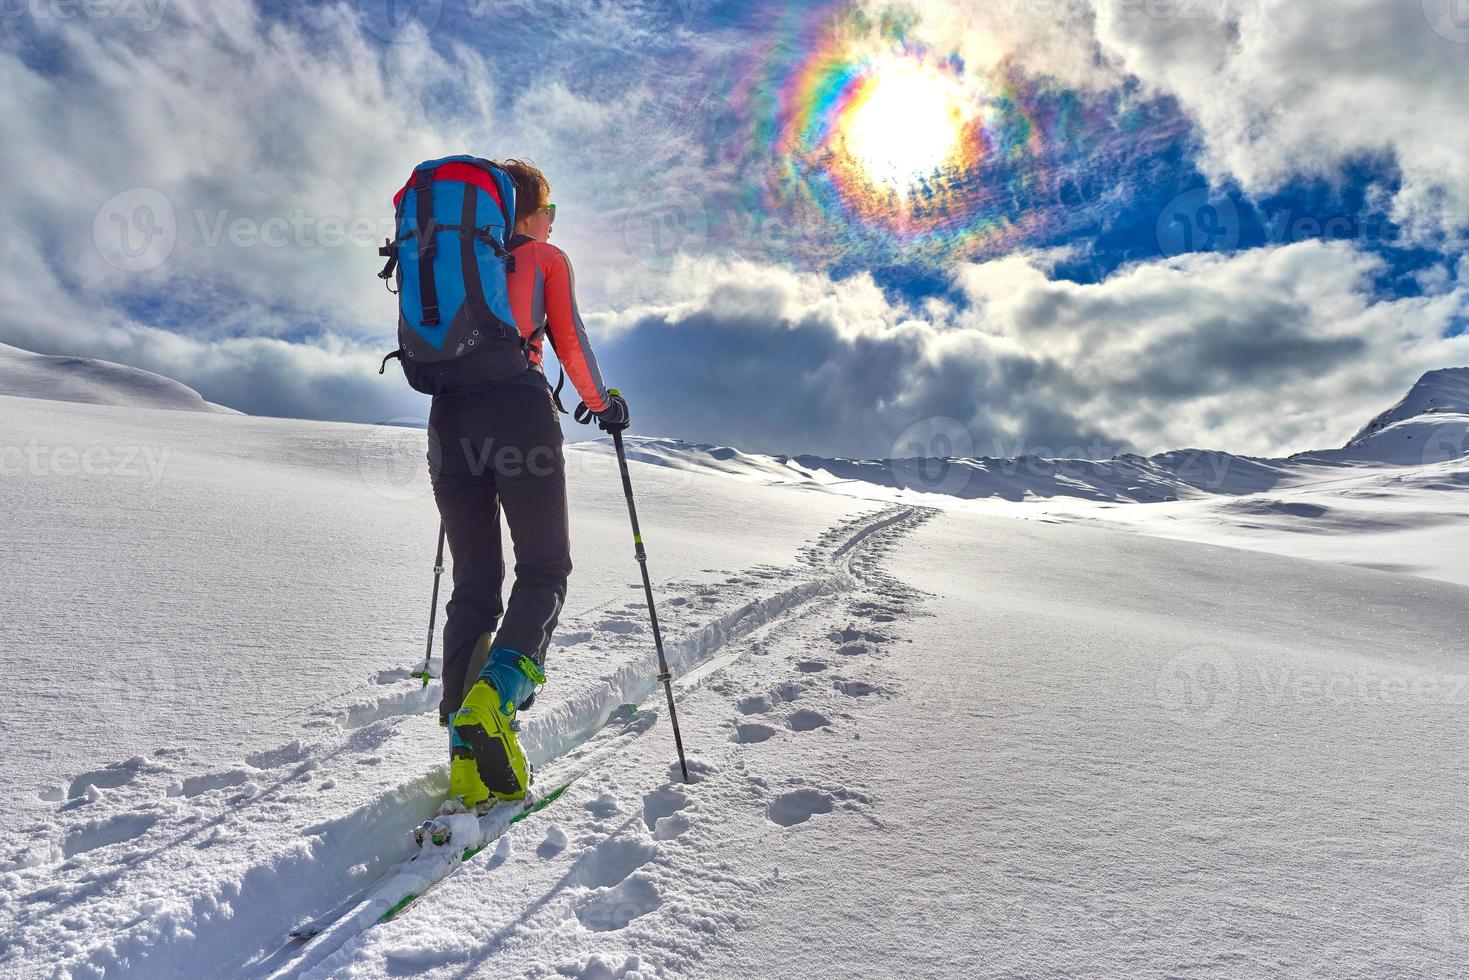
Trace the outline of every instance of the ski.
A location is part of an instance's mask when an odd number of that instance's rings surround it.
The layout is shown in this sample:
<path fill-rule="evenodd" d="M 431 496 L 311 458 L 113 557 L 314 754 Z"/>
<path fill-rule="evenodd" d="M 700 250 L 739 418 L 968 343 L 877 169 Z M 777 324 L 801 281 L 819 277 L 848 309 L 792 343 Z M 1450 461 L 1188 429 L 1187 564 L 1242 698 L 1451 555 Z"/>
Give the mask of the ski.
<path fill-rule="evenodd" d="M 496 803 L 482 814 L 452 807 L 411 831 L 421 849 L 351 905 L 356 910 L 340 917 L 330 917 L 298 926 L 287 935 L 290 943 L 303 946 L 329 933 L 341 933 L 343 939 L 399 917 L 458 867 L 504 837 L 513 827 L 556 802 L 581 778 L 595 770 L 602 757 L 621 748 L 624 735 L 636 738 L 655 724 L 658 715 L 625 703 L 614 710 L 597 735 L 572 752 L 548 764 L 546 776 L 548 788 L 537 792 L 534 782 L 526 799 Z M 432 838 L 437 831 L 441 844 Z"/>
<path fill-rule="evenodd" d="M 509 812 L 503 825 L 482 836 L 476 844 L 459 847 L 458 864 L 467 862 L 504 836 L 515 825 L 548 807 L 562 796 L 583 773 L 577 773 L 548 792 L 511 803 L 499 803 L 492 807 L 485 816 Z M 392 921 L 414 904 L 443 879 L 430 882 L 424 889 L 406 894 L 381 914 L 377 920 L 378 925 Z M 427 838 L 419 846 L 427 848 L 447 847 L 452 845 L 453 837 L 452 831 L 438 842 Z M 482 829 L 485 817 L 478 817 Z"/>

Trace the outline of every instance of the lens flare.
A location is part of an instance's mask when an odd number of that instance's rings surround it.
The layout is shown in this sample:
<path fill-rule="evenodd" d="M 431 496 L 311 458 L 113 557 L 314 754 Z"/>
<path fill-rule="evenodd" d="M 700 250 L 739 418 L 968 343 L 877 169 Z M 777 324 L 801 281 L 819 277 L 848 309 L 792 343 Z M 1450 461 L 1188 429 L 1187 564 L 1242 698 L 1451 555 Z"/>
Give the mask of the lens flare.
<path fill-rule="evenodd" d="M 973 25 L 946 34 L 924 20 L 943 8 L 880 7 L 872 0 L 834 0 L 813 7 L 763 6 L 762 40 L 744 49 L 744 65 L 731 80 L 730 106 L 747 128 L 749 141 L 727 140 L 720 146 L 723 158 L 753 177 L 742 209 L 759 223 L 758 243 L 766 248 L 779 229 L 793 258 L 857 268 L 880 265 L 935 266 L 1063 239 L 1065 232 L 1098 226 L 1124 189 L 1117 181 L 1143 174 L 1183 124 L 1167 110 L 1126 94 L 1086 97 L 1027 74 L 1013 61 L 997 54 L 1010 39 L 985 45 Z M 968 64 L 957 48 L 961 39 L 966 50 L 983 54 L 983 64 Z"/>
<path fill-rule="evenodd" d="M 955 76 L 914 57 L 890 56 L 875 60 L 854 83 L 851 108 L 841 116 L 833 147 L 841 164 L 858 168 L 860 175 L 875 184 L 893 188 L 904 201 L 918 181 L 963 164 L 968 125 L 980 111 L 972 93 Z"/>

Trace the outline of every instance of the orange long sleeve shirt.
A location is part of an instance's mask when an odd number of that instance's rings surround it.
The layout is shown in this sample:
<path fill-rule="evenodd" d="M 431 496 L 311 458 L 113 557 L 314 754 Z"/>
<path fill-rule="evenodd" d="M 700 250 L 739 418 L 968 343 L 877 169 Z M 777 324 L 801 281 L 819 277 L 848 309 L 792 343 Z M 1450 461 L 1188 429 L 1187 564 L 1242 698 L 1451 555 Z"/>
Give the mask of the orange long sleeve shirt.
<path fill-rule="evenodd" d="M 529 360 L 536 367 L 541 367 L 543 340 L 548 336 L 558 359 L 587 407 L 594 412 L 601 412 L 611 405 L 606 387 L 576 304 L 574 274 L 568 258 L 562 250 L 553 245 L 522 237 L 511 243 L 516 268 L 507 276 L 510 303 L 517 327 L 530 345 Z"/>

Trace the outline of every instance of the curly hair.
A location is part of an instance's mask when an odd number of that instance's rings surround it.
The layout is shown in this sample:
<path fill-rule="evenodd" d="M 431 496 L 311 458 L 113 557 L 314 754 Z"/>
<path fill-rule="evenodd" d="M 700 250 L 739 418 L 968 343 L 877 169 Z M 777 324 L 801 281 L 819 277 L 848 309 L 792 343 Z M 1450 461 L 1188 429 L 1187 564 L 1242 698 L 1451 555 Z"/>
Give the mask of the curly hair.
<path fill-rule="evenodd" d="M 549 202 L 551 185 L 541 170 L 528 161 L 508 159 L 499 163 L 511 176 L 515 185 L 517 202 L 516 221 L 532 216 Z"/>

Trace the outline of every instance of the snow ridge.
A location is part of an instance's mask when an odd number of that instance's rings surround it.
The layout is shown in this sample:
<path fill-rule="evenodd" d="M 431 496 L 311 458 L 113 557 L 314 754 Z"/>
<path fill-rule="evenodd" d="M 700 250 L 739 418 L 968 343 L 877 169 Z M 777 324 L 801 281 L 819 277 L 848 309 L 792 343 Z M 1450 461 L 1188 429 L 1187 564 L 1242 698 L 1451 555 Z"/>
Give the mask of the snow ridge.
<path fill-rule="evenodd" d="M 1400 422 L 1428 415 L 1469 415 L 1469 367 L 1436 370 L 1426 373 L 1398 403 L 1372 420 L 1349 441 L 1346 448 L 1352 448 L 1361 444 L 1372 435 Z"/>
<path fill-rule="evenodd" d="M 91 358 L 40 355 L 0 343 L 0 395 L 109 406 L 231 414 L 241 414 L 234 410 L 206 401 L 198 392 L 175 380 L 133 367 Z"/>

